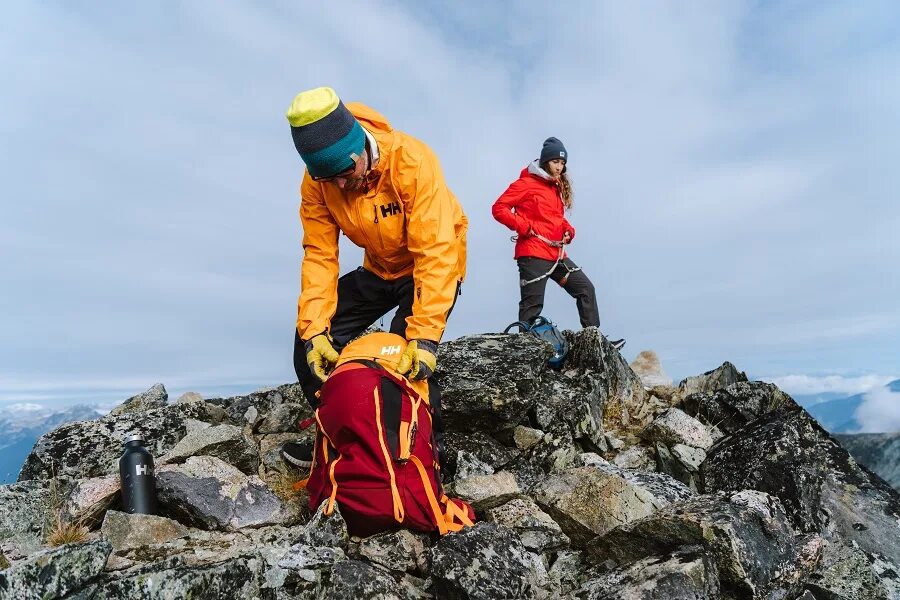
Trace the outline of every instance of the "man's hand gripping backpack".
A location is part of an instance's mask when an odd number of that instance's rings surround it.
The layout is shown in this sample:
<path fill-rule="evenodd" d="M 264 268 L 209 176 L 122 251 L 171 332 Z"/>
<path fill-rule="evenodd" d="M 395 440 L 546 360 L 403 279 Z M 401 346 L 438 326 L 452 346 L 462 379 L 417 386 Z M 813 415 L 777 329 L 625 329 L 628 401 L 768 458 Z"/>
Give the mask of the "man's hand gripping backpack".
<path fill-rule="evenodd" d="M 465 501 L 446 497 L 440 481 L 438 456 L 433 434 L 427 382 L 410 382 L 394 371 L 406 344 L 403 337 L 378 331 L 355 340 L 344 349 L 336 367 L 322 387 L 316 412 L 317 430 L 312 467 L 307 484 L 311 511 L 327 500 L 325 513 L 330 514 L 337 502 L 352 534 L 364 536 L 401 527 L 427 532 L 438 531 L 441 535 L 474 524 L 474 511 Z"/>

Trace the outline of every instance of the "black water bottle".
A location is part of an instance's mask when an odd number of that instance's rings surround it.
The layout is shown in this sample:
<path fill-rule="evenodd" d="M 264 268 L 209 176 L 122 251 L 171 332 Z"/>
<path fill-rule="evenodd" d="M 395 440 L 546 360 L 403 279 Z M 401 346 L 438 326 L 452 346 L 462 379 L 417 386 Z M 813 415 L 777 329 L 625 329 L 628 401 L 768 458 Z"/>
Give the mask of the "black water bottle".
<path fill-rule="evenodd" d="M 122 507 L 124 512 L 144 514 L 155 514 L 156 508 L 156 487 L 154 473 L 153 457 L 145 447 L 145 441 L 142 434 L 129 434 L 124 441 L 124 452 L 119 462 Z"/>

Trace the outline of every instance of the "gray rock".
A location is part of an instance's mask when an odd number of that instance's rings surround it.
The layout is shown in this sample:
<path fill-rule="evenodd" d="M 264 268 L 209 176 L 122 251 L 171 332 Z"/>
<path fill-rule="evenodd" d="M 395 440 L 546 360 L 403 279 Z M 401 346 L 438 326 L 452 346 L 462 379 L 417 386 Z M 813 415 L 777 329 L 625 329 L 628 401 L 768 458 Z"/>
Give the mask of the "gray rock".
<path fill-rule="evenodd" d="M 712 392 L 738 382 L 746 382 L 747 378 L 745 373 L 738 371 L 736 367 L 731 363 L 726 361 L 719 367 L 701 375 L 689 377 L 681 381 L 678 386 L 678 395 L 683 398 L 691 394 L 701 392 Z"/>
<path fill-rule="evenodd" d="M 337 562 L 347 559 L 344 553 L 340 548 L 313 546 L 302 544 L 296 544 L 290 548 L 288 552 L 279 560 L 278 565 L 283 568 L 293 570 L 330 568 Z"/>
<path fill-rule="evenodd" d="M 36 553 L 0 573 L 0 598 L 20 600 L 49 600 L 62 597 L 90 583 L 102 570 L 111 551 L 111 545 L 103 539 L 82 544 L 70 544 Z"/>
<path fill-rule="evenodd" d="M 795 405 L 767 414 L 720 441 L 712 448 L 701 469 L 703 484 L 708 491 L 751 488 L 767 492 L 780 499 L 795 528 L 805 533 L 820 533 L 830 541 L 856 544 L 864 552 L 882 557 L 894 565 L 900 565 L 900 536 L 897 531 L 900 520 L 900 495 L 883 481 L 860 467 L 839 444 L 804 411 Z"/>
<path fill-rule="evenodd" d="M 480 512 L 508 501 L 515 496 L 522 493 L 513 474 L 503 471 L 494 474 L 473 476 L 465 479 L 457 479 L 448 489 L 451 495 L 457 496 L 471 504 L 476 511 Z"/>
<path fill-rule="evenodd" d="M 114 416 L 129 413 L 137 413 L 166 406 L 168 401 L 168 394 L 163 384 L 157 383 L 146 391 L 142 393 L 129 398 L 121 404 L 110 411 L 109 415 Z"/>
<path fill-rule="evenodd" d="M 509 530 L 491 523 L 482 522 L 456 533 L 442 537 L 428 553 L 432 586 L 431 590 L 436 597 L 456 599 L 535 598 L 539 592 L 540 578 L 537 565 L 539 561 L 535 555 L 528 552 L 519 540 Z"/>
<path fill-rule="evenodd" d="M 784 410 L 789 412 L 797 409 L 796 403 L 786 394 L 772 384 L 754 381 L 735 383 L 714 392 L 694 394 L 685 398 L 682 403 L 682 408 L 688 414 L 707 424 L 715 425 L 719 429 L 727 433 L 737 431 L 749 422 L 769 414 Z"/>
<path fill-rule="evenodd" d="M 760 492 L 748 490 L 730 495 L 703 496 L 664 508 L 649 517 L 625 524 L 590 542 L 585 551 L 593 564 L 610 563 L 624 565 L 646 558 L 666 555 L 681 547 L 699 545 L 715 559 L 721 579 L 748 597 L 760 597 L 778 585 L 776 578 L 797 562 L 799 551 L 794 532 L 778 499 Z"/>
<path fill-rule="evenodd" d="M 463 480 L 475 476 L 489 475 L 495 472 L 494 468 L 490 465 L 482 461 L 476 455 L 460 449 L 456 454 L 455 479 Z"/>
<path fill-rule="evenodd" d="M 261 587 L 264 562 L 258 555 L 251 554 L 228 559 L 211 565 L 185 565 L 174 559 L 112 574 L 104 578 L 94 593 L 92 600 L 122 600 L 138 598 L 143 600 L 202 599 L 263 598 Z"/>
<path fill-rule="evenodd" d="M 304 419 L 309 418 L 311 413 L 307 402 L 302 404 L 289 402 L 286 402 L 274 407 L 269 413 L 264 415 L 261 421 L 256 427 L 256 431 L 261 434 L 290 433 L 299 433 L 298 423 Z"/>
<path fill-rule="evenodd" d="M 322 502 L 308 523 L 304 525 L 297 537 L 297 542 L 313 546 L 330 547 L 340 548 L 345 551 L 348 549 L 349 537 L 347 525 L 336 503 L 332 515 L 325 515 L 324 510 L 327 504 L 327 500 Z"/>
<path fill-rule="evenodd" d="M 671 408 L 666 410 L 654 419 L 641 433 L 641 438 L 650 443 L 660 442 L 670 447 L 678 444 L 700 449 L 706 452 L 712 445 L 714 440 L 705 426 L 699 421 L 677 408 Z"/>
<path fill-rule="evenodd" d="M 309 418 L 314 417 L 312 411 L 309 407 L 299 383 L 283 385 L 273 389 L 266 389 L 242 396 L 209 399 L 207 402 L 222 408 L 229 422 L 238 426 L 248 424 L 255 426 L 278 406 L 286 403 L 290 403 L 307 408 L 302 418 Z"/>
<path fill-rule="evenodd" d="M 583 573 L 585 568 L 582 558 L 582 553 L 578 551 L 560 551 L 548 572 L 548 576 L 549 582 L 548 589 L 553 591 L 558 597 L 562 597 L 578 587 L 583 578 Z"/>
<path fill-rule="evenodd" d="M 522 450 L 529 450 L 540 442 L 544 436 L 544 432 L 540 430 L 519 425 L 515 428 L 513 434 L 513 439 L 516 447 Z"/>
<path fill-rule="evenodd" d="M 668 386 L 672 384 L 672 379 L 666 375 L 661 366 L 660 361 L 656 353 L 651 350 L 646 350 L 640 352 L 630 365 L 630 367 L 638 376 L 643 384 L 647 388 L 652 388 L 656 386 Z"/>
<path fill-rule="evenodd" d="M 382 533 L 363 539 L 359 545 L 359 554 L 366 559 L 393 571 L 408 572 L 424 572 L 426 544 L 423 540 L 423 536 L 415 534 L 407 530 L 398 530 L 398 531 Z"/>
<path fill-rule="evenodd" d="M 834 436 L 857 462 L 872 471 L 883 479 L 896 490 L 900 491 L 900 432 L 896 433 L 839 434 Z"/>
<path fill-rule="evenodd" d="M 652 454 L 643 446 L 634 445 L 617 454 L 612 460 L 613 464 L 624 469 L 651 470 L 655 470 L 655 460 Z"/>
<path fill-rule="evenodd" d="M 835 598 L 846 600 L 885 600 L 898 597 L 890 595 L 882 579 L 875 571 L 867 556 L 859 550 L 843 544 L 836 543 L 827 545 L 820 562 L 814 573 L 811 574 L 807 582 L 807 587 L 818 597 L 830 599 Z"/>
<path fill-rule="evenodd" d="M 256 438 L 259 445 L 260 475 L 264 477 L 275 474 L 280 474 L 290 476 L 296 480 L 305 478 L 308 474 L 308 469 L 302 471 L 295 466 L 285 461 L 281 454 L 281 447 L 286 443 L 306 439 L 313 440 L 315 436 L 315 430 L 312 428 L 302 432 L 263 435 Z"/>
<path fill-rule="evenodd" d="M 682 599 L 713 600 L 721 598 L 719 591 L 719 578 L 716 562 L 701 547 L 693 546 L 678 550 L 668 555 L 647 557 L 625 567 L 606 573 L 583 584 L 577 593 L 578 597 L 587 600 L 667 600 Z"/>
<path fill-rule="evenodd" d="M 205 403 L 170 405 L 141 412 L 107 416 L 97 420 L 67 423 L 41 436 L 26 460 L 18 480 L 47 479 L 56 476 L 62 479 L 80 479 L 118 474 L 118 461 L 122 453 L 124 439 L 129 432 L 141 431 L 148 443 L 148 450 L 155 456 L 159 457 L 172 448 L 186 433 L 186 423 L 187 419 L 208 420 L 210 414 Z"/>
<path fill-rule="evenodd" d="M 389 574 L 367 563 L 353 560 L 337 562 L 332 570 L 328 582 L 323 586 L 321 598 L 340 598 L 366 600 L 404 600 L 419 597 L 410 590 L 402 586 Z"/>
<path fill-rule="evenodd" d="M 507 528 L 514 531 L 528 550 L 538 553 L 568 547 L 570 540 L 562 531 L 559 525 L 548 515 L 540 509 L 534 501 L 526 497 L 514 499 L 498 507 L 488 510 L 485 516 L 485 520 Z"/>
<path fill-rule="evenodd" d="M 132 514 L 116 511 L 108 511 L 102 524 L 101 531 L 116 551 L 139 547 L 146 545 L 163 543 L 170 540 L 188 535 L 189 530 L 179 523 L 170 519 L 153 515 L 137 514 Z"/>
<path fill-rule="evenodd" d="M 593 467 L 580 467 L 549 476 L 534 489 L 533 493 L 538 505 L 552 517 L 576 546 L 581 546 L 597 535 L 601 535 L 624 523 L 647 516 L 667 504 L 642 487 L 630 483 L 624 478 L 616 474 L 602 471 Z"/>
<path fill-rule="evenodd" d="M 285 504 L 256 476 L 246 476 L 234 467 L 214 457 L 191 457 L 182 465 L 165 465 L 159 468 L 156 475 L 158 500 L 166 513 L 185 523 L 205 529 L 215 529 L 233 531 L 249 527 L 258 527 L 268 525 L 288 525 L 298 522 L 300 516 L 299 507 L 294 504 Z"/>
<path fill-rule="evenodd" d="M 257 474 L 260 460 L 258 450 L 254 440 L 245 435 L 241 429 L 227 423 L 209 427 L 191 431 L 160 459 L 159 463 L 179 463 L 193 456 L 210 456 L 218 458 L 229 464 L 234 466 L 246 474 Z"/>
<path fill-rule="evenodd" d="M 0 540 L 8 540 L 26 552 L 35 550 L 42 544 L 45 527 L 51 518 L 51 496 L 50 489 L 46 482 L 28 481 L 9 485 L 0 486 Z"/>
<path fill-rule="evenodd" d="M 73 522 L 78 522 L 92 529 L 97 527 L 103 520 L 106 511 L 118 507 L 120 503 L 120 480 L 118 475 L 78 480 L 73 484 L 64 502 L 63 509 L 66 520 Z"/>
<path fill-rule="evenodd" d="M 447 470 L 449 474 L 459 478 L 480 474 L 487 474 L 501 470 L 508 464 L 519 456 L 520 452 L 516 449 L 505 447 L 492 437 L 482 432 L 463 432 L 448 430 L 445 435 L 446 452 L 448 460 Z M 490 469 L 486 471 L 482 465 L 487 465 Z"/>
<path fill-rule="evenodd" d="M 485 334 L 476 336 L 466 336 L 441 344 L 437 371 L 434 376 L 442 391 L 442 414 L 448 431 L 494 430 L 513 427 L 524 419 L 537 398 L 536 392 L 551 352 L 549 345 L 530 335 Z"/>

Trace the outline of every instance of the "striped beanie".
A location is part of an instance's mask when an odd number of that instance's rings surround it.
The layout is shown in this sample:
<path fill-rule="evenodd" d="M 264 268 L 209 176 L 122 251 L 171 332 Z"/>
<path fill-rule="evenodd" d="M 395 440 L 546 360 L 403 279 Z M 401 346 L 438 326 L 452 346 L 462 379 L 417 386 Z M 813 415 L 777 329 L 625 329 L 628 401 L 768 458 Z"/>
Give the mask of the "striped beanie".
<path fill-rule="evenodd" d="M 360 124 L 341 101 L 334 90 L 328 86 L 302 92 L 295 97 L 285 114 L 290 124 L 294 144 L 312 177 L 329 177 L 353 167 L 356 158 L 360 156 L 365 146 L 365 134 Z"/>

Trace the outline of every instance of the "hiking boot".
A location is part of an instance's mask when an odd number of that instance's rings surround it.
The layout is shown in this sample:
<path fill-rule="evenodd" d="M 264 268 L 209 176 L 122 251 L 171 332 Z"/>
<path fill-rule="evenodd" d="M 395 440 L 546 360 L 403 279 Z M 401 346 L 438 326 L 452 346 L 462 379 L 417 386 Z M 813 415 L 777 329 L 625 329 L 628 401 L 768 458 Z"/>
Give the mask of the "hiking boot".
<path fill-rule="evenodd" d="M 302 469 L 308 469 L 312 468 L 314 441 L 307 439 L 294 442 L 287 442 L 281 446 L 281 455 L 284 460 L 290 464 Z"/>
<path fill-rule="evenodd" d="M 610 344 L 617 350 L 619 350 L 624 347 L 626 342 L 625 339 L 619 339 L 615 340 L 610 340 Z"/>

